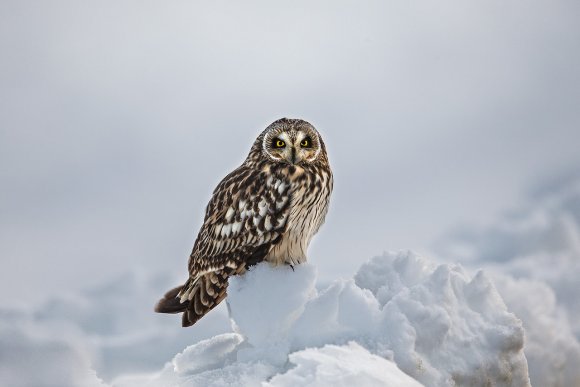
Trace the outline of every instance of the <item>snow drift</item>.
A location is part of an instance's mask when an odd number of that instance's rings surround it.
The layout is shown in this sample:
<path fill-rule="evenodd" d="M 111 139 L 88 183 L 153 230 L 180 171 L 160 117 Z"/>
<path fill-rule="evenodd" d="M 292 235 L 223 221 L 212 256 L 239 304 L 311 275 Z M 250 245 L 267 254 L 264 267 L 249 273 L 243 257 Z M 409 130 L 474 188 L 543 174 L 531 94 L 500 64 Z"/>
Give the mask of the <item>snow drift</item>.
<path fill-rule="evenodd" d="M 231 278 L 228 300 L 233 332 L 216 336 L 188 347 L 156 374 L 120 377 L 113 381 L 113 386 L 208 386 L 241 385 L 287 386 L 292 385 L 324 386 L 328 385 L 443 386 L 468 385 L 529 386 L 527 362 L 523 352 L 524 334 L 521 322 L 510 312 L 485 274 L 479 271 L 472 279 L 459 266 L 435 265 L 409 251 L 377 257 L 362 266 L 353 280 L 339 280 L 322 290 L 316 288 L 316 268 L 308 264 L 295 267 L 294 271 L 289 267 L 272 268 L 267 264 L 260 264 L 243 276 Z"/>
<path fill-rule="evenodd" d="M 580 264 L 580 177 L 571 177 L 539 188 L 527 201 L 498 220 L 490 227 L 483 229 L 464 227 L 440 242 L 438 247 L 441 257 L 461 262 L 469 268 L 485 267 L 492 278 L 509 309 L 521 319 L 526 332 L 525 354 L 528 360 L 531 381 L 534 386 L 558 387 L 563 386 L 580 386 Z"/>

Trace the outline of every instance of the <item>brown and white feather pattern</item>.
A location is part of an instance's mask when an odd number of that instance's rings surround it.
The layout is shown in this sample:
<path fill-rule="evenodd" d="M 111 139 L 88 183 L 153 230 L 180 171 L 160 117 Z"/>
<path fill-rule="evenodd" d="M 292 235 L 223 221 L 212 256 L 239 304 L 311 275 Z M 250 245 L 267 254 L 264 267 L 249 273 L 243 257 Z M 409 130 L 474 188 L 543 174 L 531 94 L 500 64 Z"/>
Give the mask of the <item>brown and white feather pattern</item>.
<path fill-rule="evenodd" d="M 333 181 L 324 145 L 315 129 L 305 121 L 282 119 L 269 126 L 256 140 L 245 162 L 222 180 L 214 191 L 206 210 L 204 222 L 195 242 L 189 261 L 189 278 L 184 285 L 169 291 L 156 307 L 156 311 L 167 313 L 183 312 L 182 326 L 191 326 L 222 301 L 226 296 L 228 277 L 243 274 L 248 267 L 265 260 L 275 265 L 288 264 L 294 265 L 305 262 L 308 245 L 324 221 L 327 212 Z M 264 147 L 266 136 L 278 135 L 291 141 L 303 141 L 304 133 L 309 134 L 309 139 L 316 137 L 317 150 L 315 159 L 295 163 L 278 160 L 277 153 Z M 276 155 L 270 157 L 269 151 Z M 293 152 L 292 161 L 296 160 Z M 313 154 L 306 152 L 305 156 Z"/>

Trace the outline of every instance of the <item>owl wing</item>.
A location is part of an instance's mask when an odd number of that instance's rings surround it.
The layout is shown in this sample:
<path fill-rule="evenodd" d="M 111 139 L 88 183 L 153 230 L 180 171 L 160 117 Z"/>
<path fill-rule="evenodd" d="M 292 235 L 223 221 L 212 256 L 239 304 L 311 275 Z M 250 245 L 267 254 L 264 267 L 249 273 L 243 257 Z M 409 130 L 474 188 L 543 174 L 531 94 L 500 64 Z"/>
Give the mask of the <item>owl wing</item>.
<path fill-rule="evenodd" d="M 242 165 L 223 179 L 215 190 L 206 210 L 205 219 L 197 238 L 189 262 L 190 279 L 182 286 L 174 289 L 166 294 L 156 307 L 156 311 L 172 313 L 183 311 L 182 326 L 191 326 L 225 298 L 229 276 L 242 273 L 250 266 L 263 260 L 272 246 L 279 241 L 282 233 L 285 229 L 290 210 L 290 182 L 283 176 L 278 176 L 267 171 L 257 170 Z"/>
<path fill-rule="evenodd" d="M 189 269 L 191 276 L 197 276 L 205 272 L 237 265 L 235 261 L 241 252 L 244 261 L 260 247 L 276 240 L 285 227 L 289 213 L 290 195 L 290 184 L 287 178 L 262 171 L 241 166 L 223 179 L 221 183 L 217 186 L 207 207 L 204 222 L 194 246 L 189 263 Z"/>

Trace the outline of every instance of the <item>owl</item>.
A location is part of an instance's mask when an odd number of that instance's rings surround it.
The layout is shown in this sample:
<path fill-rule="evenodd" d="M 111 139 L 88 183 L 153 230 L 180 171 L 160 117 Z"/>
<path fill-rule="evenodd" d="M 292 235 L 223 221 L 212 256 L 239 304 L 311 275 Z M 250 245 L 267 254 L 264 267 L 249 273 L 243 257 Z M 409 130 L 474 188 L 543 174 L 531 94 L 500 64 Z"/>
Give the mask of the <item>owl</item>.
<path fill-rule="evenodd" d="M 326 216 L 333 187 L 333 177 L 324 143 L 318 131 L 309 123 L 303 120 L 283 118 L 272 123 L 257 137 L 245 161 L 218 184 L 207 206 L 204 221 L 195 241 L 188 265 L 189 277 L 184 284 L 169 291 L 156 305 L 155 311 L 161 313 L 182 313 L 182 325 L 186 327 L 194 324 L 225 298 L 230 276 L 243 274 L 249 267 L 265 260 L 272 265 L 296 265 L 306 262 L 308 245 L 323 223 Z"/>

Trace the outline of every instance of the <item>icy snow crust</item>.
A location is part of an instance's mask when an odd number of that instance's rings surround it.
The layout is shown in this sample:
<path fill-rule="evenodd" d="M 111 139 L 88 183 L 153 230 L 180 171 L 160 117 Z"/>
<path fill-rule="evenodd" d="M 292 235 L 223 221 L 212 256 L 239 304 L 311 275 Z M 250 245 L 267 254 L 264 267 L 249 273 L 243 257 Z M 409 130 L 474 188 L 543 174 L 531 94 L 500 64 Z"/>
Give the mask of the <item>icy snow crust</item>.
<path fill-rule="evenodd" d="M 322 290 L 316 288 L 316 268 L 311 265 L 273 268 L 266 264 L 260 264 L 244 275 L 230 279 L 228 302 L 234 332 L 220 335 L 188 347 L 155 375 L 128 376 L 114 380 L 113 386 L 220 386 L 231 385 L 254 386 L 421 386 L 529 386 L 527 362 L 523 352 L 524 334 L 521 322 L 509 312 L 494 286 L 481 271 L 471 279 L 459 266 L 435 265 L 409 251 L 376 257 L 361 267 L 353 280 L 339 280 Z"/>

